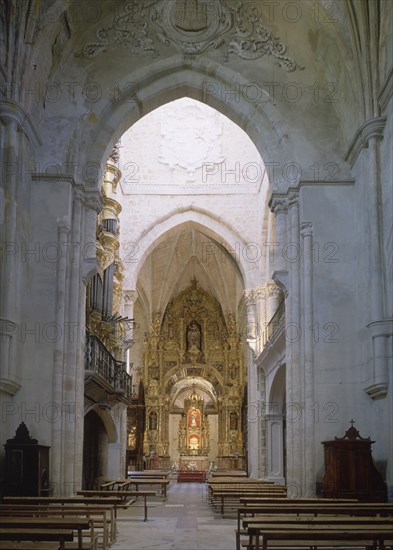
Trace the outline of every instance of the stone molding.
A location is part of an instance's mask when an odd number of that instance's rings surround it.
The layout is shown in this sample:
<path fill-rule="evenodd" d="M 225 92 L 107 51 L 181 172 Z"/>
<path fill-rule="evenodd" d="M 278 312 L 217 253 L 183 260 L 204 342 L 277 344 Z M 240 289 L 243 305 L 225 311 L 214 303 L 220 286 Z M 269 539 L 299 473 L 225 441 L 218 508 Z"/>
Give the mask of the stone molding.
<path fill-rule="evenodd" d="M 389 73 L 384 83 L 381 88 L 378 99 L 381 111 L 384 111 L 392 97 L 393 93 L 393 67 Z"/>
<path fill-rule="evenodd" d="M 0 119 L 7 121 L 11 120 L 16 122 L 19 129 L 23 131 L 32 145 L 34 149 L 37 149 L 42 143 L 41 139 L 30 117 L 23 107 L 17 102 L 11 99 L 5 99 L 0 102 Z"/>
<path fill-rule="evenodd" d="M 386 121 L 386 117 L 377 117 L 370 119 L 360 126 L 356 132 L 348 149 L 345 155 L 345 160 L 348 161 L 351 167 L 353 166 L 360 153 L 363 148 L 367 148 L 369 140 L 374 137 L 381 139 L 383 138 L 383 134 Z"/>

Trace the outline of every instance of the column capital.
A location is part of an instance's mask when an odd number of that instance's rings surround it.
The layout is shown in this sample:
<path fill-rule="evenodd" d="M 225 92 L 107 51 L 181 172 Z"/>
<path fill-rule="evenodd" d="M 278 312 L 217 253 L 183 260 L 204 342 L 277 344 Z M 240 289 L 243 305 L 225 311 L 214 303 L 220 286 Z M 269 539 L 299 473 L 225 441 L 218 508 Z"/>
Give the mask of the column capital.
<path fill-rule="evenodd" d="M 269 202 L 269 206 L 271 211 L 272 212 L 276 215 L 281 213 L 286 214 L 288 210 L 288 200 L 286 197 L 282 196 L 275 195 L 273 194 Z"/>
<path fill-rule="evenodd" d="M 311 222 L 302 222 L 300 227 L 300 231 L 301 235 L 303 238 L 308 237 L 312 237 L 313 233 L 313 227 Z"/>
<path fill-rule="evenodd" d="M 124 304 L 127 306 L 132 306 L 134 305 L 137 298 L 138 298 L 138 294 L 136 290 L 124 290 L 123 293 L 124 300 Z"/>
<path fill-rule="evenodd" d="M 101 193 L 99 190 L 95 190 L 97 191 L 86 193 L 88 192 L 83 192 L 82 194 L 84 205 L 89 209 L 94 210 L 98 214 L 103 208 L 103 198 Z"/>
<path fill-rule="evenodd" d="M 58 218 L 57 221 L 58 232 L 61 234 L 68 234 L 71 228 L 69 220 L 65 217 L 61 217 L 63 218 Z"/>
<path fill-rule="evenodd" d="M 298 206 L 299 202 L 299 195 L 298 191 L 290 191 L 288 195 L 288 209 L 289 209 L 295 206 Z"/>
<path fill-rule="evenodd" d="M 265 294 L 267 298 L 272 298 L 272 297 L 276 298 L 281 296 L 282 295 L 282 291 L 280 287 L 274 282 L 269 282 L 264 285 L 265 293 Z"/>
<path fill-rule="evenodd" d="M 255 290 L 253 289 L 249 289 L 251 290 L 244 290 L 243 294 L 244 300 L 246 304 L 247 308 L 248 307 L 252 305 L 255 305 L 256 299 Z"/>

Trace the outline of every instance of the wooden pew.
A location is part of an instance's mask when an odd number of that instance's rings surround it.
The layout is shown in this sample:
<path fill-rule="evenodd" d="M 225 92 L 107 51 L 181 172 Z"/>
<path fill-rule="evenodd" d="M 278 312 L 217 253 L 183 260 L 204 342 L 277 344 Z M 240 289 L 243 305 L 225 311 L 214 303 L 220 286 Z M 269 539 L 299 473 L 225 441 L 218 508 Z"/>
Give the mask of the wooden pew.
<path fill-rule="evenodd" d="M 123 503 L 123 499 L 117 499 L 87 498 L 79 496 L 80 497 L 3 497 L 3 504 L 0 505 L 1 510 L 8 505 L 14 509 L 19 506 L 32 506 L 33 508 L 39 506 L 45 508 L 50 507 L 51 510 L 56 510 L 56 505 L 58 505 L 59 509 L 64 511 L 64 515 L 67 515 L 66 508 L 71 509 L 71 514 L 77 512 L 77 506 L 81 508 L 80 513 L 89 513 L 93 515 L 100 512 L 103 516 L 102 522 L 104 531 L 103 540 L 108 539 L 107 530 L 107 523 L 109 524 L 111 541 L 112 543 L 116 538 L 116 519 L 117 513 L 116 506 Z"/>
<path fill-rule="evenodd" d="M 13 527 L 8 528 L 0 527 L 0 541 L 5 541 L 16 542 L 20 541 L 37 542 L 54 541 L 59 543 L 59 550 L 65 550 L 65 541 L 73 541 L 74 535 L 72 529 L 54 529 L 46 528 L 38 529 L 30 528 L 24 529 Z"/>
<path fill-rule="evenodd" d="M 294 499 L 294 498 L 289 499 L 285 497 L 275 498 L 271 498 L 251 497 L 249 496 L 240 498 L 241 505 L 237 510 L 236 550 L 240 550 L 240 538 L 241 534 L 246 534 L 246 532 L 241 529 L 241 520 L 249 516 L 254 517 L 259 513 L 266 513 L 266 505 L 272 506 L 274 504 L 279 505 L 288 501 L 291 504 L 324 504 L 329 503 L 338 504 L 342 504 L 346 502 L 353 503 L 360 502 L 355 499 L 323 499 L 316 497 L 303 497 Z M 294 517 L 298 518 L 299 514 L 294 514 Z"/>
<path fill-rule="evenodd" d="M 225 507 L 238 507 L 241 503 L 241 499 L 245 497 L 257 497 L 267 499 L 280 497 L 285 500 L 286 494 L 285 490 L 273 491 L 269 488 L 265 490 L 265 488 L 248 486 L 249 487 L 243 487 L 236 489 L 214 489 L 211 495 L 211 505 L 216 508 L 218 507 L 222 516 L 225 512 Z"/>
<path fill-rule="evenodd" d="M 274 525 L 274 523 L 259 523 L 248 527 L 249 537 L 248 549 L 261 550 L 268 550 L 269 546 L 272 542 L 279 543 L 290 544 L 295 546 L 307 544 L 313 548 L 330 543 L 329 546 L 339 545 L 340 547 L 347 545 L 359 545 L 360 541 L 369 545 L 374 546 L 376 541 L 378 541 L 379 548 L 383 550 L 385 541 L 392 539 L 392 525 L 383 524 L 379 525 L 373 524 L 364 524 L 361 526 L 349 523 L 345 523 L 338 525 L 330 525 L 310 524 L 306 525 L 286 524 Z"/>
<path fill-rule="evenodd" d="M 225 508 L 225 504 L 240 505 L 240 498 L 245 497 L 273 498 L 286 497 L 286 490 L 285 486 L 271 483 L 261 480 L 255 480 L 251 478 L 219 478 L 216 480 L 209 480 L 208 485 L 208 499 L 211 504 L 216 507 L 218 502 L 222 516 L 224 514 Z"/>
<path fill-rule="evenodd" d="M 116 502 L 115 509 L 116 511 L 116 506 L 126 508 L 135 502 L 135 498 L 130 499 L 130 497 L 137 497 L 141 496 L 144 500 L 144 521 L 147 521 L 147 497 L 156 495 L 156 491 L 104 491 L 85 490 L 81 491 L 77 491 L 77 494 L 92 500 L 92 501 L 99 500 L 103 502 L 107 500 L 111 502 L 114 498 Z"/>
<path fill-rule="evenodd" d="M 89 506 L 87 505 L 60 505 L 50 504 L 44 505 L 38 504 L 34 505 L 12 504 L 0 504 L 0 524 L 1 518 L 11 516 L 18 518 L 34 517 L 37 518 L 56 518 L 73 517 L 84 518 L 88 520 L 92 523 L 92 538 L 96 538 L 99 533 L 101 536 L 103 549 L 108 548 L 111 543 L 115 542 L 116 538 L 116 520 L 114 516 L 114 510 L 112 506 L 102 505 Z"/>
<path fill-rule="evenodd" d="M 299 525 L 302 521 L 302 517 L 306 517 L 305 521 L 309 521 L 309 516 L 318 517 L 325 516 L 331 524 L 335 524 L 335 520 L 332 516 L 352 517 L 348 523 L 356 523 L 356 521 L 362 521 L 362 517 L 371 516 L 375 519 L 378 515 L 382 517 L 382 521 L 386 521 L 390 522 L 393 515 L 393 506 L 388 503 L 380 503 L 339 502 L 341 501 L 323 503 L 314 501 L 307 503 L 295 501 L 296 502 L 284 502 L 268 503 L 263 505 L 255 506 L 248 505 L 238 509 L 238 523 L 236 537 L 236 548 L 240 549 L 240 534 L 245 534 L 240 528 L 240 519 L 242 515 L 252 514 L 252 518 L 243 517 L 243 525 L 248 527 L 249 543 L 251 543 L 250 533 L 254 535 L 253 529 L 256 525 L 273 517 L 275 524 L 281 526 L 284 522 L 279 518 L 287 518 L 292 516 Z M 351 520 L 355 516 L 360 517 L 360 520 Z M 378 519 L 373 523 L 378 523 Z M 286 499 L 289 501 L 293 499 Z"/>
<path fill-rule="evenodd" d="M 163 497 L 163 501 L 167 499 L 167 488 L 170 482 L 170 479 L 163 479 L 153 478 L 143 479 L 130 477 L 128 481 L 130 485 L 135 485 L 136 492 L 139 492 L 139 486 L 144 487 L 155 485 L 159 485 L 161 488 L 161 493 Z"/>
<path fill-rule="evenodd" d="M 0 541 L 0 550 L 59 550 L 59 543 L 53 542 L 44 542 L 40 541 L 39 545 L 39 549 L 37 548 L 38 544 L 37 542 L 20 541 L 18 542 L 4 541 Z"/>
<path fill-rule="evenodd" d="M 67 518 L 39 517 L 6 517 L 2 516 L 0 524 L 4 528 L 37 529 L 37 530 L 52 529 L 70 529 L 77 532 L 77 537 L 78 541 L 77 548 L 79 550 L 95 550 L 96 542 L 94 535 L 94 530 L 92 521 L 86 518 L 81 518 L 73 517 Z M 87 546 L 83 544 L 83 530 L 89 530 L 90 542 Z M 68 544 L 66 548 L 70 548 Z"/>
<path fill-rule="evenodd" d="M 143 471 L 128 471 L 128 477 L 135 478 L 148 478 L 165 479 L 169 479 L 171 472 L 170 470 L 145 470 Z"/>

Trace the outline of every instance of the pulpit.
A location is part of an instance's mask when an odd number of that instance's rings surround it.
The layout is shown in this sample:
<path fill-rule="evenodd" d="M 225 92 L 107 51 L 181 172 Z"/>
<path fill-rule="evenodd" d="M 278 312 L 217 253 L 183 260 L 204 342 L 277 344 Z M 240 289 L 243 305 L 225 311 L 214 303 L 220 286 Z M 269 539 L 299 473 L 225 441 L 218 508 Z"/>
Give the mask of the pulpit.
<path fill-rule="evenodd" d="M 374 442 L 367 438 L 361 437 L 351 421 L 351 426 L 341 438 L 337 437 L 333 440 L 323 442 L 325 455 L 325 472 L 322 482 L 322 496 L 326 498 L 354 498 L 362 501 L 377 502 L 384 502 L 387 498 L 386 485 L 374 465 L 371 452 L 371 446 Z"/>

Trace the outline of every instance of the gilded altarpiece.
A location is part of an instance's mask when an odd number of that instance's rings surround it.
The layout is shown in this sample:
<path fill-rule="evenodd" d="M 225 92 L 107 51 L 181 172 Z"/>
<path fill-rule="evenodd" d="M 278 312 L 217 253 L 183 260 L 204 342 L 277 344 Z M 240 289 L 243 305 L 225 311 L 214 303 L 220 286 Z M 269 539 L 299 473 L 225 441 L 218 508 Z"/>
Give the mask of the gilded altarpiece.
<path fill-rule="evenodd" d="M 145 454 L 160 457 L 160 464 L 170 464 L 169 447 L 169 414 L 179 414 L 178 449 L 180 454 L 207 455 L 211 446 L 209 427 L 209 415 L 217 415 L 218 426 L 216 447 L 218 451 L 217 459 L 244 455 L 244 451 L 241 416 L 243 391 L 245 383 L 244 349 L 237 327 L 236 315 L 231 312 L 225 317 L 219 303 L 214 297 L 198 286 L 198 281 L 194 278 L 190 286 L 169 303 L 164 313 L 158 312 L 154 313 L 144 344 L 144 383 L 147 390 L 146 401 L 146 430 L 144 448 Z M 206 406 L 195 390 L 185 398 L 182 407 L 174 405 L 177 382 L 203 379 L 211 384 L 214 403 Z"/>

